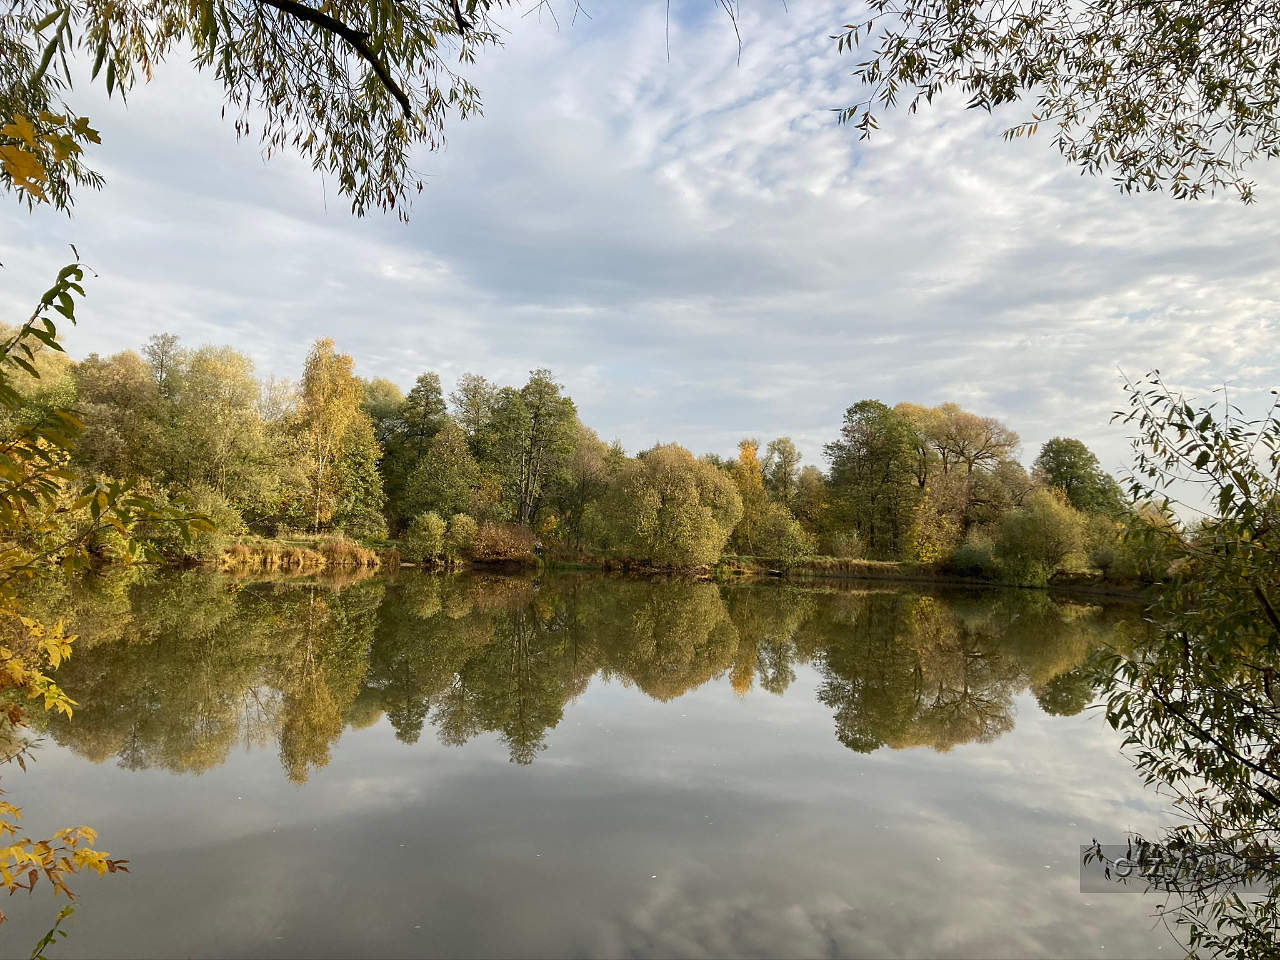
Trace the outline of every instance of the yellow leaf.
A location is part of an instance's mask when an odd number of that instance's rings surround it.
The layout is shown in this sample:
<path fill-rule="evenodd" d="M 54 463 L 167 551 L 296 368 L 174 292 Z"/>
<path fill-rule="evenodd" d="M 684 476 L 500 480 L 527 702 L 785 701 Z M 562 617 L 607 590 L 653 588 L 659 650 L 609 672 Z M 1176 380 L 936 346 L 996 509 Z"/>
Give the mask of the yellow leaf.
<path fill-rule="evenodd" d="M 28 119 L 22 115 L 15 115 L 12 123 L 0 128 L 0 132 L 7 136 L 24 141 L 30 147 L 34 148 L 36 144 L 36 131 Z"/>

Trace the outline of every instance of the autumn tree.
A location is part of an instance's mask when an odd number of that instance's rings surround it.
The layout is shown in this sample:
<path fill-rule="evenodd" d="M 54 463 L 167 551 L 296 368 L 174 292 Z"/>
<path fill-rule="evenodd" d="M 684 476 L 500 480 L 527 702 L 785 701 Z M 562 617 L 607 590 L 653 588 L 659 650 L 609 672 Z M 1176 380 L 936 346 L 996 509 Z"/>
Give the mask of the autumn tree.
<path fill-rule="evenodd" d="M 731 464 L 730 472 L 737 487 L 742 506 L 742 515 L 734 532 L 732 540 L 734 547 L 741 553 L 750 555 L 755 552 L 768 503 L 768 497 L 765 489 L 763 468 L 758 456 L 759 442 L 752 438 L 740 441 L 738 458 Z"/>
<path fill-rule="evenodd" d="M 682 568 L 715 563 L 742 515 L 742 502 L 734 481 L 717 468 L 699 461 L 683 447 L 673 444 L 656 446 L 625 464 L 609 493 L 604 508 L 613 541 L 631 558 L 661 567 Z"/>
<path fill-rule="evenodd" d="M 313 530 L 319 530 L 323 521 L 330 519 L 339 496 L 335 481 L 334 463 L 340 453 L 343 439 L 360 413 L 363 391 L 353 372 L 353 361 L 349 355 L 336 353 L 334 341 L 325 338 L 316 341 L 307 358 L 303 377 L 300 415 L 307 454 Z"/>

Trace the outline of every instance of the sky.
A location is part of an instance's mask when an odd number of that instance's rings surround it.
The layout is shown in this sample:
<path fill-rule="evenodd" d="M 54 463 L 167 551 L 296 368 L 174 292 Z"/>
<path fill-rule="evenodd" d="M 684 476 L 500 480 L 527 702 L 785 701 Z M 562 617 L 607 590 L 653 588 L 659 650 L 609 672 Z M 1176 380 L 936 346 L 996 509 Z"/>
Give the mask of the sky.
<path fill-rule="evenodd" d="M 1259 202 L 1249 207 L 1227 197 L 1188 203 L 1162 195 L 1121 195 L 1106 178 L 1084 178 L 1062 161 L 1046 136 L 1004 144 L 999 133 L 1022 114 L 984 115 L 949 97 L 913 116 L 888 114 L 870 143 L 835 122 L 832 111 L 857 99 L 852 57 L 838 55 L 829 35 L 852 16 L 849 4 L 799 0 L 743 4 L 740 47 L 712 0 L 674 0 L 667 60 L 665 4 L 596 0 L 574 21 L 506 13 L 506 45 L 487 52 L 471 74 L 485 95 L 485 116 L 450 123 L 447 148 L 416 161 L 427 180 L 406 224 L 380 213 L 356 220 L 334 187 L 293 156 L 263 158 L 256 142 L 236 140 L 216 82 L 175 57 L 123 105 L 87 88 L 76 97 L 105 140 L 92 156 L 109 181 L 102 193 L 81 193 L 73 217 L 7 208 L 0 215 L 0 311 L 21 319 L 75 245 L 96 274 L 66 344 L 74 356 L 138 348 L 155 332 L 177 333 L 187 345 L 229 344 L 251 355 L 261 376 L 297 376 L 313 339 L 331 335 L 364 377 L 386 376 L 407 389 L 422 370 L 438 370 L 446 390 L 467 370 L 518 386 L 532 368 L 549 367 L 578 404 L 581 420 L 633 452 L 661 441 L 729 455 L 740 438 L 789 435 L 815 464 L 848 406 L 864 398 L 932 405 L 950 400 L 1017 429 L 1027 464 L 1050 436 L 1080 436 L 1119 474 L 1129 460 L 1124 430 L 1108 422 L 1123 400 L 1123 379 L 1158 367 L 1168 381 L 1200 395 L 1227 381 L 1246 407 L 1258 407 L 1279 381 L 1280 165 L 1255 167 Z"/>

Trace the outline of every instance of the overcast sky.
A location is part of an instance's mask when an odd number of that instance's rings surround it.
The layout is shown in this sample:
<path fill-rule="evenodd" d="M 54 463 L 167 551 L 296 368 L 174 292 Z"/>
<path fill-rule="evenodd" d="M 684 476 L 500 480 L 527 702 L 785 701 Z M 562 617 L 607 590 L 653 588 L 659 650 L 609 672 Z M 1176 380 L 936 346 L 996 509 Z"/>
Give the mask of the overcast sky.
<path fill-rule="evenodd" d="M 889 117 L 870 145 L 832 119 L 857 93 L 828 35 L 852 15 L 847 3 L 744 3 L 742 61 L 731 29 L 709 0 L 676 0 L 667 62 L 662 2 L 597 2 L 573 25 L 507 13 L 508 41 L 473 72 L 486 98 L 485 116 L 450 125 L 448 149 L 419 160 L 428 180 L 408 225 L 378 214 L 356 221 L 333 187 L 291 156 L 263 160 L 255 143 L 236 141 L 214 81 L 175 59 L 123 106 L 87 92 L 79 102 L 105 138 L 94 156 L 110 182 L 101 194 L 81 194 L 74 218 L 3 210 L 1 309 L 18 320 L 75 244 L 97 273 L 68 344 L 74 355 L 137 348 L 155 331 L 176 332 L 187 344 L 228 343 L 250 354 L 263 375 L 298 376 L 310 340 L 332 335 L 364 376 L 386 376 L 407 388 L 422 369 L 438 370 L 447 390 L 464 370 L 518 385 L 532 367 L 549 366 L 576 400 L 584 422 L 633 451 L 664 440 L 729 454 L 740 437 L 792 435 L 812 462 L 837 430 L 845 407 L 862 398 L 935 404 L 948 400 L 1005 420 L 1022 435 L 1026 463 L 1050 435 L 1083 437 L 1114 471 L 1127 462 L 1124 435 L 1106 421 L 1122 399 L 1120 375 L 1159 367 L 1170 381 L 1200 391 L 1229 379 L 1247 403 L 1277 384 L 1280 165 L 1257 168 L 1260 203 L 1248 208 L 1229 198 L 1186 204 L 1161 195 L 1133 197 L 1066 167 L 1045 137 L 1006 145 L 998 137 L 1013 115 L 986 117 L 945 102 L 915 117 Z"/>

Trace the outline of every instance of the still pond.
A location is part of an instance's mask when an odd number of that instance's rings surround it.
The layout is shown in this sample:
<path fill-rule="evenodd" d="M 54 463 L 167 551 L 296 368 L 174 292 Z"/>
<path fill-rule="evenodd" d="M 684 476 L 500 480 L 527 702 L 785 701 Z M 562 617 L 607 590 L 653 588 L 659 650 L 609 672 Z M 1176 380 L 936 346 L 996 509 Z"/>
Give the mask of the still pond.
<path fill-rule="evenodd" d="M 600 956 L 1159 957 L 1179 954 L 1142 895 L 1079 893 L 1079 844 L 1158 826 L 1163 805 L 1142 788 L 1097 709 L 1081 663 L 1098 644 L 1122 644 L 1141 627 L 1138 609 L 1024 591 L 936 592 L 915 589 L 632 581 L 585 574 L 523 578 L 406 574 L 342 582 L 255 582 L 198 571 L 139 580 L 107 579 L 35 596 L 32 605 L 62 612 L 81 639 L 57 679 L 79 705 L 72 721 L 47 720 L 31 772 L 4 777 L 32 835 L 87 821 L 101 832 L 100 846 L 131 861 L 129 875 L 78 878 L 77 912 L 52 957 L 295 956 Z M 46 893 L 7 901 L 2 953 L 25 958 L 60 906 Z"/>

